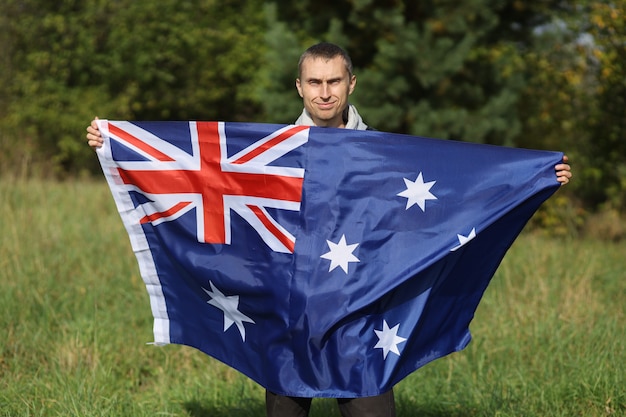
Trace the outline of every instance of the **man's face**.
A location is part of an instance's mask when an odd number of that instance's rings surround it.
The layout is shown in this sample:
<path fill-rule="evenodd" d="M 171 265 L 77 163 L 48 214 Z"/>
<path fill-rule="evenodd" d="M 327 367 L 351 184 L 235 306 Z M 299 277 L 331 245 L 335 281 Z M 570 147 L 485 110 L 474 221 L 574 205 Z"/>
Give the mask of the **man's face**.
<path fill-rule="evenodd" d="M 296 79 L 296 86 L 299 94 L 303 99 L 304 106 L 311 116 L 316 126 L 329 127 L 345 127 L 342 115 L 348 104 L 348 96 L 353 92 L 356 82 L 355 75 L 350 76 L 342 57 L 338 56 L 329 60 L 322 58 L 307 58 L 302 62 L 300 78 Z"/>

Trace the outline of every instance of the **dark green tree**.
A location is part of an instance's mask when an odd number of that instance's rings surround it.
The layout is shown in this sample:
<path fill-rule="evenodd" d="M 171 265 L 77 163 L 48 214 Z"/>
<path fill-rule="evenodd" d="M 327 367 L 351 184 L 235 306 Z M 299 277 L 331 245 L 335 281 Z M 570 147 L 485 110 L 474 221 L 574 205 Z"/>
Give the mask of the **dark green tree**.
<path fill-rule="evenodd" d="M 3 5 L 3 18 L 0 38 L 9 42 L 3 49 L 12 76 L 10 84 L 3 87 L 6 96 L 0 105 L 0 147 L 8 149 L 20 149 L 41 161 L 47 161 L 47 169 L 59 172 L 74 172 L 87 166 L 95 169 L 93 155 L 84 142 L 85 127 L 94 115 L 112 119 L 164 119 L 253 120 L 259 109 L 254 97 L 254 75 L 259 67 L 264 46 L 262 39 L 265 28 L 261 1 L 209 0 L 200 2 L 169 0 L 155 2 L 144 0 L 120 0 L 113 2 L 97 0 L 51 2 L 40 0 L 6 0 Z"/>
<path fill-rule="evenodd" d="M 273 22 L 274 31 L 268 37 L 271 51 L 280 50 L 280 43 L 289 38 L 289 50 L 298 42 L 301 50 L 313 43 L 324 40 L 336 42 L 345 47 L 353 58 L 359 84 L 353 98 L 370 124 L 382 130 L 445 138 L 500 144 L 515 144 L 521 125 L 517 112 L 517 105 L 525 80 L 520 50 L 529 45 L 535 28 L 546 20 L 551 7 L 559 4 L 555 0 L 532 6 L 516 1 L 474 0 L 464 2 L 440 1 L 423 2 L 392 0 L 305 0 L 276 7 L 276 16 Z M 276 87 L 279 81 L 295 75 L 295 63 L 272 72 L 274 82 L 266 85 Z M 283 93 L 285 102 L 297 102 L 291 81 Z M 268 102 L 267 113 L 274 114 L 273 104 Z"/>

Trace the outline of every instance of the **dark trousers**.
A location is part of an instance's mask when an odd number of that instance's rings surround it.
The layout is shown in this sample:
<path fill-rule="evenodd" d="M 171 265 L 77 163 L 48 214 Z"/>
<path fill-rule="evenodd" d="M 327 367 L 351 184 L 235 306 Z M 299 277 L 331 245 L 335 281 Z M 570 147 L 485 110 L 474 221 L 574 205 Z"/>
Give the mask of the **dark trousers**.
<path fill-rule="evenodd" d="M 343 398 L 337 400 L 340 412 L 343 417 L 395 417 L 395 403 L 393 389 L 385 393 L 373 397 L 351 398 Z M 312 398 L 291 397 L 278 395 L 266 390 L 266 403 L 267 417 L 307 417 L 311 406 Z"/>

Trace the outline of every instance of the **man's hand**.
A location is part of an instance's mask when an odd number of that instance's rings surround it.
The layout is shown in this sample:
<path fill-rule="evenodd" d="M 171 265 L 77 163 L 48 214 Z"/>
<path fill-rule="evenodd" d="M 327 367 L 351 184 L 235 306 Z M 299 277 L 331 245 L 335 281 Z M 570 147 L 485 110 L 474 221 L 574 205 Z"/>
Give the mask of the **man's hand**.
<path fill-rule="evenodd" d="M 86 137 L 89 145 L 91 147 L 95 150 L 103 145 L 103 140 L 97 124 L 98 117 L 95 117 L 87 128 L 87 133 Z"/>
<path fill-rule="evenodd" d="M 567 164 L 569 158 L 564 154 L 562 163 L 555 166 L 556 175 L 557 177 L 557 181 L 564 185 L 568 183 L 572 177 L 571 168 L 569 164 Z"/>

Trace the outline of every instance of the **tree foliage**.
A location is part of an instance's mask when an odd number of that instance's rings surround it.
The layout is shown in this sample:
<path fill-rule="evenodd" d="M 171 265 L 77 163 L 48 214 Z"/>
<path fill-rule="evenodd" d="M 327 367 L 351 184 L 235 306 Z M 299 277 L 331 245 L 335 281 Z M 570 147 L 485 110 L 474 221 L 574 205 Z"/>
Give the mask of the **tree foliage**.
<path fill-rule="evenodd" d="M 626 0 L 618 0 L 610 3 L 583 0 L 572 3 L 570 7 L 552 16 L 552 22 L 535 35 L 531 49 L 524 54 L 529 80 L 520 104 L 524 123 L 522 133 L 528 147 L 540 147 L 542 143 L 553 149 L 566 149 L 575 163 L 576 180 L 570 189 L 591 209 L 606 205 L 616 208 L 626 207 L 626 164 L 623 159 L 626 154 L 626 29 Z"/>
<path fill-rule="evenodd" d="M 590 132 L 591 138 L 583 150 L 587 157 L 586 161 L 588 169 L 594 171 L 593 179 L 586 194 L 593 203 L 606 202 L 615 207 L 626 207 L 626 163 L 624 159 L 626 155 L 626 1 L 620 0 L 613 2 L 589 2 L 585 4 L 589 19 L 588 32 L 592 38 L 587 58 L 593 61 L 594 81 L 592 95 L 594 99 L 592 113 L 583 129 Z"/>
<path fill-rule="evenodd" d="M 450 0 L 301 0 L 296 2 L 217 0 L 134 0 L 61 0 L 55 3 L 41 0 L 5 0 L 0 18 L 0 171 L 65 175 L 98 170 L 92 154 L 84 142 L 84 128 L 94 115 L 112 119 L 194 119 L 291 123 L 303 108 L 294 86 L 298 57 L 305 48 L 324 39 L 344 46 L 352 56 L 359 84 L 352 98 L 368 124 L 380 130 L 466 141 L 567 151 L 573 161 L 576 179 L 568 189 L 592 209 L 607 203 L 617 208 L 626 207 L 626 165 L 622 160 L 626 152 L 626 0 L 592 0 L 525 2 L 514 0 L 470 0 L 458 3 Z"/>
<path fill-rule="evenodd" d="M 247 120 L 257 113 L 258 105 L 252 97 L 252 81 L 263 45 L 258 42 L 264 27 L 260 1 L 243 3 L 233 0 L 209 0 L 201 2 L 166 0 L 155 2 L 144 0 L 118 0 L 113 2 L 98 0 L 48 2 L 39 0 L 6 0 L 2 36 L 8 41 L 7 54 L 10 58 L 5 66 L 12 75 L 10 85 L 4 84 L 5 98 L 0 105 L 0 136 L 3 143 L 9 136 L 34 143 L 38 156 L 52 158 L 50 166 L 73 172 L 93 158 L 83 141 L 76 141 L 84 136 L 84 128 L 94 115 L 114 119 L 220 119 Z"/>
<path fill-rule="evenodd" d="M 473 0 L 461 3 L 449 1 L 416 2 L 412 1 L 340 0 L 307 0 L 280 7 L 277 18 L 285 32 L 299 40 L 301 48 L 321 40 L 337 41 L 348 49 L 354 61 L 359 85 L 353 99 L 373 126 L 382 130 L 498 144 L 514 144 L 521 124 L 516 114 L 516 106 L 525 80 L 520 71 L 519 45 L 527 45 L 532 37 L 533 28 L 547 19 L 547 11 L 558 2 L 545 2 L 542 10 L 514 1 Z M 293 67 L 284 70 L 293 72 Z"/>

